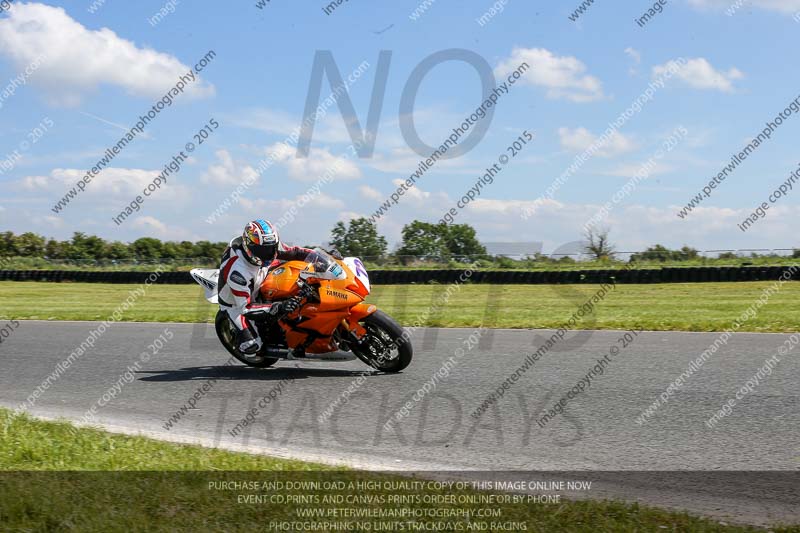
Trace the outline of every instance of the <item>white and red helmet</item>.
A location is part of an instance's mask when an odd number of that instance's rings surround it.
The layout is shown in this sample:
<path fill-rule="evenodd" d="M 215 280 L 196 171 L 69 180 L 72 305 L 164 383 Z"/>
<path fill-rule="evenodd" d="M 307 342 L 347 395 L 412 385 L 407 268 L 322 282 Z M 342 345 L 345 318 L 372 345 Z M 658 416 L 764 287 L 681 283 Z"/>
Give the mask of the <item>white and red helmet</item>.
<path fill-rule="evenodd" d="M 251 263 L 255 265 L 262 266 L 270 263 L 276 259 L 280 245 L 280 241 L 277 229 L 268 221 L 259 219 L 248 223 L 245 227 L 242 238 L 244 254 Z"/>

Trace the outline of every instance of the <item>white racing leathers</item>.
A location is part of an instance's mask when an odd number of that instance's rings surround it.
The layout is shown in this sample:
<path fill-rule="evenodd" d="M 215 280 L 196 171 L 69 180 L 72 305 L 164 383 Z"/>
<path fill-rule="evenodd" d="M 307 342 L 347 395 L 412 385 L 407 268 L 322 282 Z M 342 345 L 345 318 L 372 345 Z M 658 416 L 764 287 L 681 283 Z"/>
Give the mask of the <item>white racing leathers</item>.
<path fill-rule="evenodd" d="M 226 311 L 234 325 L 241 331 L 250 328 L 244 315 L 249 310 L 261 308 L 269 309 L 272 304 L 260 304 L 254 303 L 259 290 L 270 269 L 288 260 L 304 260 L 311 250 L 298 247 L 288 247 L 280 245 L 277 259 L 269 265 L 262 267 L 250 263 L 245 256 L 241 246 L 242 241 L 240 236 L 232 241 L 222 257 L 218 282 L 218 301 L 221 309 Z M 253 336 L 257 338 L 257 333 L 253 331 Z"/>

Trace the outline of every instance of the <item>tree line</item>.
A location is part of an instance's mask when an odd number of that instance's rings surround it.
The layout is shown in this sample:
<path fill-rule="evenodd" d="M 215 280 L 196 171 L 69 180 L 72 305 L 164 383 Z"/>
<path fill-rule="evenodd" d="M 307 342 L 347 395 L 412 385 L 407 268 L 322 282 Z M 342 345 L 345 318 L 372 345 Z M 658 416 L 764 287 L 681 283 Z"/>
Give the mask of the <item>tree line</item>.
<path fill-rule="evenodd" d="M 155 238 L 147 237 L 128 243 L 117 241 L 107 241 L 99 237 L 75 231 L 71 239 L 62 241 L 28 232 L 18 235 L 11 232 L 0 233 L 0 256 L 42 258 L 53 260 L 81 261 L 86 260 L 115 260 L 119 261 L 138 260 L 155 260 L 189 258 L 209 258 L 220 257 L 229 243 L 203 241 L 195 242 L 164 242 Z"/>
<path fill-rule="evenodd" d="M 53 260 L 79 261 L 92 260 L 100 261 L 161 260 L 201 258 L 220 258 L 229 243 L 204 241 L 164 241 L 151 237 L 144 237 L 129 243 L 118 241 L 108 241 L 100 237 L 76 231 L 70 240 L 59 240 L 28 232 L 17 235 L 7 231 L 0 234 L 0 256 L 42 258 Z M 444 226 L 415 221 L 403 227 L 403 241 L 393 255 L 412 256 L 444 260 L 453 257 L 485 255 L 486 251 L 477 238 L 474 228 L 467 225 Z M 387 241 L 366 218 L 352 220 L 346 225 L 340 221 L 334 226 L 328 246 L 337 248 L 344 255 L 364 257 L 389 257 Z"/>
<path fill-rule="evenodd" d="M 387 239 L 378 233 L 377 227 L 364 217 L 345 222 L 337 222 L 331 232 L 330 242 L 326 246 L 338 249 L 345 256 L 393 259 L 403 263 L 415 260 L 445 262 L 467 258 L 510 262 L 509 258 L 496 258 L 489 256 L 477 237 L 476 230 L 468 224 L 436 224 L 415 220 L 403 227 L 400 244 L 394 252 L 389 253 Z M 219 259 L 229 242 L 191 241 L 162 241 L 156 238 L 144 237 L 131 242 L 107 241 L 102 238 L 76 231 L 71 239 L 62 241 L 29 232 L 17 235 L 9 231 L 0 234 L 0 257 L 23 257 L 62 261 L 152 261 L 186 259 Z M 680 262 L 700 259 L 698 250 L 687 246 L 675 251 L 656 243 L 643 252 L 631 254 L 629 262 Z M 616 259 L 616 253 L 606 230 L 586 233 L 583 254 L 596 261 L 612 261 Z M 556 259 L 538 253 L 531 255 L 531 261 L 575 262 L 570 256 Z M 735 259 L 736 254 L 720 254 L 719 259 Z M 795 251 L 794 257 L 800 257 L 800 251 Z"/>

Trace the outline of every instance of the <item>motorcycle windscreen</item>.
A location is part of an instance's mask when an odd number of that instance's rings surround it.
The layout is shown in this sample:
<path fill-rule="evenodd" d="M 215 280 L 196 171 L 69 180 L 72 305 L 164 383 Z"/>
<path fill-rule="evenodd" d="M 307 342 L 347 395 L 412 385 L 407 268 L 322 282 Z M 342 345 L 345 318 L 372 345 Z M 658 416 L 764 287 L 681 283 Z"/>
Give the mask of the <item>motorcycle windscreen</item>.
<path fill-rule="evenodd" d="M 309 267 L 300 274 L 304 278 L 312 278 L 328 280 L 339 280 L 346 279 L 347 275 L 343 268 L 335 259 L 320 248 L 315 248 L 312 253 L 307 256 L 306 261 Z"/>

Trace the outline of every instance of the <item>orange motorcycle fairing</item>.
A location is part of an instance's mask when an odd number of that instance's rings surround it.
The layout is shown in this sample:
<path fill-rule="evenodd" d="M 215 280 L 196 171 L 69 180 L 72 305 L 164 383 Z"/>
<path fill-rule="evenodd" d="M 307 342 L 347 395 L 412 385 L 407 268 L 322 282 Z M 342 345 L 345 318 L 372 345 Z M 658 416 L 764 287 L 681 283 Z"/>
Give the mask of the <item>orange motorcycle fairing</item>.
<path fill-rule="evenodd" d="M 350 314 L 347 319 L 348 323 L 347 324 L 349 331 L 353 332 L 357 338 L 361 339 L 366 334 L 366 330 L 359 322 L 368 316 L 376 312 L 377 308 L 374 304 L 361 303 L 352 308 Z"/>
<path fill-rule="evenodd" d="M 338 261 L 346 275 L 345 279 L 318 279 L 311 277 L 307 281 L 317 289 L 320 301 L 307 303 L 299 310 L 279 322 L 285 333 L 287 344 L 290 348 L 305 346 L 306 353 L 328 353 L 339 349 L 334 334 L 340 328 L 345 328 L 359 338 L 366 334 L 366 330 L 358 322 L 376 311 L 378 307 L 363 302 L 367 294 L 365 288 L 343 262 Z M 307 269 L 307 262 L 292 261 L 284 264 L 269 273 L 260 288 L 260 294 L 267 301 L 281 300 L 296 296 L 300 290 L 297 281 L 301 272 Z"/>
<path fill-rule="evenodd" d="M 260 293 L 263 299 L 267 301 L 284 300 L 297 295 L 299 288 L 297 284 L 298 274 L 306 268 L 306 263 L 299 261 L 291 261 L 283 264 L 269 272 L 266 278 L 262 283 L 260 289 Z"/>

